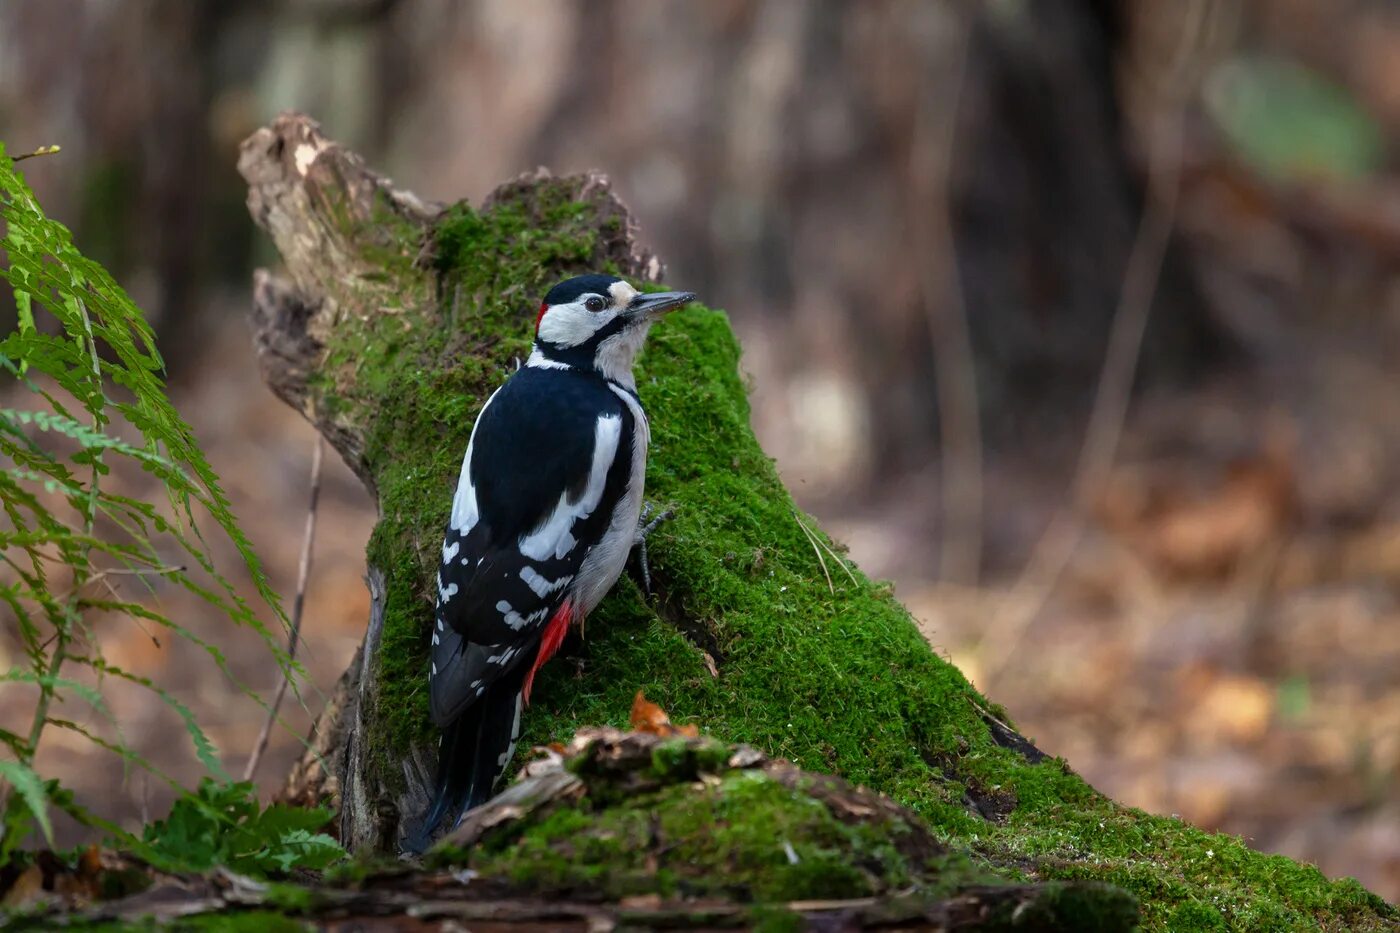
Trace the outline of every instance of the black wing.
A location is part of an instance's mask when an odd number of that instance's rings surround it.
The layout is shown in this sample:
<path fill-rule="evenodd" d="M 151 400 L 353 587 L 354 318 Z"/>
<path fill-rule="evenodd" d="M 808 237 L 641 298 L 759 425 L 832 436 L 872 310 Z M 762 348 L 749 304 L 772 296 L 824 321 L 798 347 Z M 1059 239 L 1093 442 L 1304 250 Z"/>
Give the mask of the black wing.
<path fill-rule="evenodd" d="M 598 376 L 566 370 L 527 368 L 518 371 L 488 402 L 473 430 L 444 540 L 431 649 L 430 703 L 433 719 L 441 727 L 452 722 L 506 672 L 535 660 L 542 630 L 565 601 L 592 543 L 600 539 L 626 486 L 635 428 L 630 411 Z"/>

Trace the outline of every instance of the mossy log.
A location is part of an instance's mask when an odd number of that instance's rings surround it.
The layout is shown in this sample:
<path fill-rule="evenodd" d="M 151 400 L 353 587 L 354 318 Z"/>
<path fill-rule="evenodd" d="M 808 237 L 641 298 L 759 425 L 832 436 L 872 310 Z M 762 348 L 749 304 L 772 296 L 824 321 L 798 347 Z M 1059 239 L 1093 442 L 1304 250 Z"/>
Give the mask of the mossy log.
<path fill-rule="evenodd" d="M 879 929 L 966 931 L 1087 930 L 1130 933 L 1139 914 L 1133 896 L 1112 885 L 1081 881 L 1006 882 L 994 869 L 934 836 L 918 817 L 882 795 L 766 757 L 754 749 L 705 739 L 602 729 L 584 730 L 565 748 L 529 763 L 523 778 L 469 816 L 420 866 L 376 855 L 336 866 L 322 876 L 267 883 L 220 870 L 205 876 L 169 876 L 111 852 L 74 866 L 52 859 L 44 882 L 57 896 L 14 921 L 16 929 L 50 929 L 57 920 L 77 929 L 114 922 L 126 928 L 179 919 L 184 929 L 443 928 L 556 930 Z M 136 893 L 94 902 L 76 892 L 119 889 Z"/>
<path fill-rule="evenodd" d="M 625 724 L 637 690 L 722 742 L 747 744 L 813 772 L 830 772 L 887 796 L 930 826 L 934 836 L 1007 882 L 1086 881 L 1113 884 L 1138 898 L 1147 929 L 1390 930 L 1400 914 L 1352 880 L 1329 881 L 1313 867 L 1253 851 L 1240 840 L 1117 805 L 1014 731 L 1004 714 L 929 646 L 886 586 L 868 580 L 839 555 L 840 548 L 797 510 L 751 432 L 736 343 L 722 312 L 694 306 L 655 327 L 639 367 L 639 390 L 653 422 L 647 498 L 677 508 L 652 544 L 653 597 L 625 578 L 588 621 L 584 638 L 540 674 L 521 748 L 568 740 L 581 726 Z M 340 810 L 342 839 L 352 848 L 391 850 L 423 805 L 436 742 L 427 713 L 424 671 L 440 536 L 467 436 L 481 402 L 526 356 L 538 297 L 556 280 L 591 269 L 658 283 L 662 266 L 640 243 L 632 220 L 601 175 L 553 177 L 542 170 L 505 184 L 479 205 L 428 205 L 377 175 L 303 116 L 286 115 L 245 142 L 240 160 L 254 220 L 271 234 L 285 263 L 284 276 L 257 273 L 254 322 L 261 366 L 271 388 L 313 422 L 378 498 L 380 519 L 367 549 L 373 609 L 363 647 L 318 725 L 313 743 L 328 769 L 308 757 L 287 790 L 292 798 L 331 799 Z"/>

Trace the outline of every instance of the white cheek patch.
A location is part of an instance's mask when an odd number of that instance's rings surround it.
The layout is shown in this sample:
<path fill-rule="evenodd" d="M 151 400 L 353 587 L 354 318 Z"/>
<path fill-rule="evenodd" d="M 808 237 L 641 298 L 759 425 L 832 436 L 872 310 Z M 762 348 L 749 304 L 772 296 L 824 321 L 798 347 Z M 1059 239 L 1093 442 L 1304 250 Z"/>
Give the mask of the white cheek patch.
<path fill-rule="evenodd" d="M 584 304 L 588 296 L 582 296 L 579 301 L 571 304 L 554 306 L 549 309 L 541 320 L 537 336 L 539 340 L 563 347 L 572 347 L 584 343 L 600 328 L 616 317 L 617 311 L 614 306 L 598 312 L 590 312 Z"/>

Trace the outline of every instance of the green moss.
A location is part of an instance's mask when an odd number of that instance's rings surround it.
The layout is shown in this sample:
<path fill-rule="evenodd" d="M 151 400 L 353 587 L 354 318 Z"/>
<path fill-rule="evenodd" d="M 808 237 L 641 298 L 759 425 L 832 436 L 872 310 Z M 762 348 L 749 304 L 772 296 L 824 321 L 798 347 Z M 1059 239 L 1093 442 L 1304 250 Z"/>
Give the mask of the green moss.
<path fill-rule="evenodd" d="M 256 910 L 250 911 L 209 914 L 180 919 L 158 928 L 176 933 L 303 933 L 313 928 L 310 923 L 295 920 L 275 911 Z"/>
<path fill-rule="evenodd" d="M 268 906 L 287 912 L 305 913 L 314 909 L 319 902 L 317 892 L 310 888 L 295 884 L 282 882 L 264 882 L 264 903 Z"/>
<path fill-rule="evenodd" d="M 732 771 L 699 787 L 684 780 L 619 800 L 601 801 L 590 791 L 592 810 L 560 807 L 522 832 L 509 832 L 468 853 L 456 853 L 486 878 L 498 878 L 541 894 L 594 893 L 611 899 L 652 892 L 668 896 L 714 896 L 769 903 L 808 899 L 856 898 L 912 889 L 945 893 L 970 884 L 995 882 L 996 876 L 963 857 L 939 855 L 925 858 L 900 848 L 911 827 L 895 819 L 842 820 L 819 800 L 757 771 Z"/>
<path fill-rule="evenodd" d="M 1229 927 L 1220 910 L 1206 904 L 1195 902 L 1187 902 L 1179 905 L 1171 911 L 1167 921 L 1169 930 L 1193 933 L 1197 931 L 1229 931 Z"/>
<path fill-rule="evenodd" d="M 752 930 L 756 933 L 800 933 L 808 927 L 805 920 L 798 914 L 785 907 L 778 905 L 756 905 L 750 912 L 749 917 Z"/>
<path fill-rule="evenodd" d="M 656 326 L 639 367 L 639 391 L 653 423 L 647 497 L 677 507 L 677 516 L 652 537 L 651 559 L 664 605 L 650 606 L 626 579 L 588 620 L 583 677 L 556 661 L 538 677 L 521 747 L 567 739 L 584 724 L 625 725 L 636 690 L 725 742 L 745 742 L 812 770 L 834 771 L 912 807 L 945 839 L 974 848 L 1010 877 L 1085 878 L 1115 883 L 1142 896 L 1150 929 L 1166 929 L 1174 911 L 1194 902 L 1215 905 L 1235 929 L 1378 929 L 1397 913 L 1352 882 L 1330 882 L 1309 866 L 1252 852 L 1241 841 L 1116 806 L 1055 760 L 1034 765 L 994 741 L 979 709 L 993 709 L 954 668 L 935 654 L 887 587 L 832 570 L 830 587 L 776 471 L 752 435 L 737 346 L 723 313 L 695 306 Z M 370 739 L 389 782 L 411 743 L 429 740 L 424 671 L 436 556 L 462 452 L 479 405 L 527 352 L 535 301 L 558 278 L 607 263 L 604 240 L 574 182 L 558 180 L 510 192 L 486 211 L 456 206 L 436 228 L 435 284 L 394 296 L 382 314 L 338 328 L 317 388 L 317 404 L 348 423 L 370 423 L 364 462 L 379 491 L 382 517 L 370 543 L 369 559 L 387 574 L 388 599 L 379 657 L 379 692 L 366 712 Z M 994 824 L 964 806 L 964 796 L 988 793 L 1007 805 Z M 392 303 L 433 310 L 407 326 Z M 821 879 L 849 889 L 860 887 L 855 876 Z M 777 866 L 784 891 L 803 886 Z M 718 677 L 708 674 L 703 650 L 718 662 Z"/>
<path fill-rule="evenodd" d="M 1135 898 L 1118 888 L 1105 885 L 1078 885 L 1050 883 L 1037 891 L 1034 899 L 994 913 L 987 920 L 987 929 L 1024 930 L 1069 930 L 1082 931 L 1131 930 L 1136 928 L 1139 917 L 1139 905 Z"/>
<path fill-rule="evenodd" d="M 162 931 L 166 933 L 302 933 L 312 929 L 312 924 L 294 920 L 274 911 L 260 910 L 229 910 L 225 912 L 197 915 L 158 922 L 152 919 L 118 922 L 88 923 L 69 919 L 62 924 L 62 929 L 89 933 L 138 933 L 142 931 Z M 12 929 L 26 929 L 43 930 L 53 929 L 52 918 L 48 918 L 37 926 L 6 926 Z"/>

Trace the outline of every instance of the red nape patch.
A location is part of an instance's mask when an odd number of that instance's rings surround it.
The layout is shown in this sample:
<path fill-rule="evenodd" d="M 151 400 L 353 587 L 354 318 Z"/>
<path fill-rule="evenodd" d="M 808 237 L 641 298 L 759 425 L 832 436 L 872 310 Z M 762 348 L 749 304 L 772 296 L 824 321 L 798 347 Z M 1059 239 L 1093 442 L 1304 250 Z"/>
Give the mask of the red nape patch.
<path fill-rule="evenodd" d="M 535 674 L 558 650 L 566 634 L 573 615 L 572 604 L 566 600 L 558 609 L 547 625 L 542 635 L 539 651 L 532 667 L 526 676 L 523 688 L 523 696 L 525 704 L 529 704 L 531 689 Z"/>
<path fill-rule="evenodd" d="M 539 327 L 543 317 L 548 309 L 547 303 L 542 303 L 537 314 L 536 327 L 536 333 L 538 334 Z"/>

